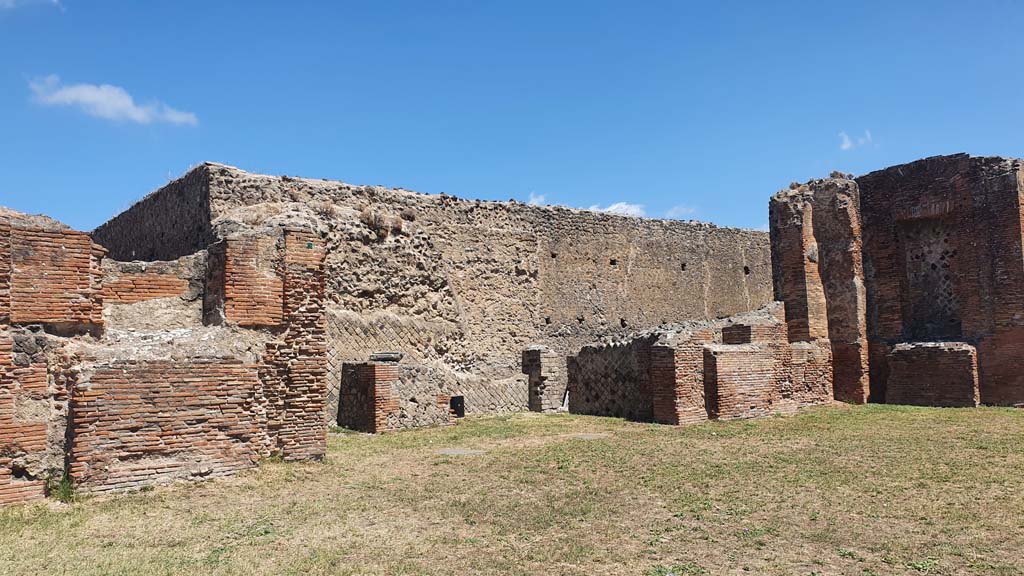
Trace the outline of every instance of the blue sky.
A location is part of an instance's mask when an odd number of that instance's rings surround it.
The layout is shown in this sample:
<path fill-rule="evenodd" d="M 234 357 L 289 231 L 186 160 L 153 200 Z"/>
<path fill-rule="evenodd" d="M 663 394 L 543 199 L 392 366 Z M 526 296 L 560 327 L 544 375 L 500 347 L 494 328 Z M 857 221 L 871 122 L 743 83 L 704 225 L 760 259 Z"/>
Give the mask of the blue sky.
<path fill-rule="evenodd" d="M 1013 2 L 553 2 L 549 1 L 263 2 L 0 0 L 0 205 L 52 215 L 80 229 L 91 229 L 202 160 L 229 163 L 251 171 L 393 186 L 473 198 L 530 200 L 580 207 L 622 207 L 652 217 L 671 216 L 753 228 L 766 225 L 768 196 L 792 181 L 819 177 L 837 169 L 857 174 L 930 155 L 960 152 L 1024 157 L 1024 129 L 1023 9 Z"/>

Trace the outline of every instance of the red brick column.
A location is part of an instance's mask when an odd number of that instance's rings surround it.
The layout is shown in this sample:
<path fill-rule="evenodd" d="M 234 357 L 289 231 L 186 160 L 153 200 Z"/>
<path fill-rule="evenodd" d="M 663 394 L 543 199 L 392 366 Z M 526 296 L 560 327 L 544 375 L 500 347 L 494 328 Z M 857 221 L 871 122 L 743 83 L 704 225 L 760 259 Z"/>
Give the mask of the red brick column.
<path fill-rule="evenodd" d="M 789 341 L 805 341 L 828 337 L 827 309 L 824 290 L 818 268 L 818 247 L 813 234 L 813 209 L 809 203 L 798 201 L 778 201 L 773 197 L 770 207 L 771 234 L 773 263 L 776 273 L 776 297 L 784 302 L 789 337 Z"/>
<path fill-rule="evenodd" d="M 288 460 L 301 460 L 322 458 L 326 450 L 326 422 L 323 416 L 327 392 L 326 379 L 327 367 L 325 311 L 324 307 L 325 289 L 324 261 L 326 253 L 323 241 L 316 235 L 308 231 L 289 229 L 284 233 L 282 262 L 283 282 L 283 316 L 286 330 L 279 340 L 268 344 L 261 375 L 268 403 L 268 417 L 273 449 Z"/>

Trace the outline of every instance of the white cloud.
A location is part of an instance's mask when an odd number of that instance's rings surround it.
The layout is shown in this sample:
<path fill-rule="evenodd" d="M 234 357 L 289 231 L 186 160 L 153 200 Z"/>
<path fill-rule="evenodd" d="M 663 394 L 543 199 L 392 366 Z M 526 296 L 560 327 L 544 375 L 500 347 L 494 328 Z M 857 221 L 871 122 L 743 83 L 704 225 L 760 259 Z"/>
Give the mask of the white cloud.
<path fill-rule="evenodd" d="M 194 113 L 181 111 L 155 100 L 144 105 L 137 104 L 131 95 L 123 88 L 111 85 L 79 84 L 63 85 L 57 75 L 52 75 L 29 82 L 36 102 L 50 106 L 74 106 L 94 117 L 118 121 L 128 121 L 144 124 L 159 122 L 181 125 L 198 125 L 198 119 Z"/>
<path fill-rule="evenodd" d="M 587 210 L 639 217 L 643 217 L 646 213 L 643 205 L 624 202 L 616 202 L 602 209 L 599 205 L 590 206 Z"/>
<path fill-rule="evenodd" d="M 675 205 L 668 209 L 665 214 L 665 218 L 677 219 L 694 214 L 696 211 L 696 207 L 685 205 Z"/>
<path fill-rule="evenodd" d="M 840 146 L 839 146 L 841 150 L 848 150 L 853 147 L 853 143 L 848 135 L 844 131 L 840 131 L 838 135 L 840 138 Z"/>
<path fill-rule="evenodd" d="M 872 135 L 870 130 L 865 130 L 862 136 L 857 137 L 855 141 L 844 131 L 840 131 L 838 135 L 840 139 L 839 149 L 845 151 L 860 147 L 869 146 L 874 144 Z"/>
<path fill-rule="evenodd" d="M 546 199 L 544 194 L 539 195 L 532 191 L 529 193 L 528 204 L 536 206 L 545 204 Z"/>
<path fill-rule="evenodd" d="M 41 4 L 46 4 L 58 8 L 63 12 L 64 8 L 60 0 L 0 0 L 0 9 L 12 9 L 23 6 Z"/>

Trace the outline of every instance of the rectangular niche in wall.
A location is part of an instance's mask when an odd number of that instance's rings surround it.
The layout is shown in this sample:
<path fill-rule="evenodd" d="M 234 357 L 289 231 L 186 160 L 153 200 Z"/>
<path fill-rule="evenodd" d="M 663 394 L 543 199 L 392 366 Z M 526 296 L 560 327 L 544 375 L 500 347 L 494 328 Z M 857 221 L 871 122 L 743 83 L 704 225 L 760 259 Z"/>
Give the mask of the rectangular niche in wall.
<path fill-rule="evenodd" d="M 463 418 L 465 415 L 465 404 L 463 396 L 452 396 L 449 403 L 450 411 L 457 418 Z"/>
<path fill-rule="evenodd" d="M 904 270 L 902 302 L 903 308 L 903 334 L 906 339 L 916 341 L 931 341 L 958 338 L 962 336 L 960 301 L 958 289 L 957 267 L 953 265 L 957 257 L 955 226 L 945 218 L 930 218 L 901 221 L 897 223 L 903 256 Z"/>

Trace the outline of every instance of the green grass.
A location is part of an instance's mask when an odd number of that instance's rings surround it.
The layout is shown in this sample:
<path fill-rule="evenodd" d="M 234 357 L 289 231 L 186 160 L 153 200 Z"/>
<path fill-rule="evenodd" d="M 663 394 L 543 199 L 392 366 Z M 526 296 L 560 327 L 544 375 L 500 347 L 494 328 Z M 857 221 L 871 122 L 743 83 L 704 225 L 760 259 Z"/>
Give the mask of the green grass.
<path fill-rule="evenodd" d="M 295 464 L 267 460 L 261 469 L 230 479 L 107 498 L 68 497 L 69 504 L 54 502 L 0 509 L 0 574 L 66 573 L 85 574 L 606 574 L 690 575 L 694 574 L 1007 575 L 1024 573 L 1024 411 L 1008 409 L 941 409 L 865 406 L 817 408 L 793 417 L 673 428 L 604 418 L 532 414 L 463 420 L 458 426 L 383 435 L 331 434 L 326 462 Z M 448 446 L 485 450 L 475 456 L 440 456 L 437 451 Z M 570 435 L 602 432 L 606 437 L 584 441 Z"/>

